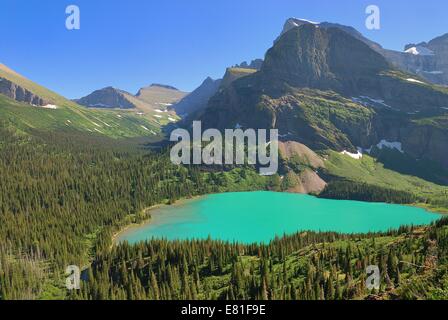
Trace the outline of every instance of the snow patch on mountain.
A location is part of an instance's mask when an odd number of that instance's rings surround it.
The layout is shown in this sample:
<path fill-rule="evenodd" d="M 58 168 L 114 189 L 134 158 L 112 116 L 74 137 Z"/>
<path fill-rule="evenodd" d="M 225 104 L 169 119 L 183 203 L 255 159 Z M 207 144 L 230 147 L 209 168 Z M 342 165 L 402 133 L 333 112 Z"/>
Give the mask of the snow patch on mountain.
<path fill-rule="evenodd" d="M 54 110 L 58 109 L 58 106 L 50 104 L 46 104 L 48 105 L 41 106 L 41 108 L 49 109 L 53 109 Z"/>
<path fill-rule="evenodd" d="M 433 56 L 434 54 L 434 52 L 427 48 L 422 46 L 414 46 L 416 47 L 412 47 L 404 51 L 407 53 L 415 55 L 429 56 Z"/>
<path fill-rule="evenodd" d="M 317 25 L 321 24 L 319 23 L 321 22 L 317 22 L 306 19 L 298 18 L 293 18 L 289 19 L 289 21 L 290 23 L 296 26 L 299 26 L 305 23 Z"/>
<path fill-rule="evenodd" d="M 357 153 L 352 153 L 348 151 L 345 150 L 341 152 L 341 154 L 346 155 L 354 159 L 358 160 L 362 159 L 363 155 L 362 151 L 359 148 Z"/>
<path fill-rule="evenodd" d="M 411 78 L 407 78 L 406 81 L 416 83 L 424 84 L 425 83 L 421 81 L 416 79 Z"/>

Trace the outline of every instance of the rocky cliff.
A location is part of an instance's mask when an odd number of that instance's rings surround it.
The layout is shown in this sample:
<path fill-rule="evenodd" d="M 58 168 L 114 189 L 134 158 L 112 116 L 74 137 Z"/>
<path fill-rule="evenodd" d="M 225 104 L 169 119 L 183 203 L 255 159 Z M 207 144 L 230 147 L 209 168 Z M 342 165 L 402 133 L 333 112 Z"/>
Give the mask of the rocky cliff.
<path fill-rule="evenodd" d="M 6 79 L 0 77 L 0 93 L 14 100 L 32 105 L 39 106 L 43 106 L 49 103 L 42 98 L 21 86 Z"/>
<path fill-rule="evenodd" d="M 334 23 L 326 22 L 315 22 L 303 19 L 291 18 L 285 22 L 281 35 L 276 41 L 278 41 L 282 35 L 295 28 L 305 25 L 313 25 L 324 29 L 333 28 L 337 28 L 349 34 L 353 37 L 363 42 L 387 59 L 393 66 L 403 71 L 413 73 L 432 83 L 444 85 L 448 85 L 448 34 L 436 38 L 430 41 L 417 44 L 410 44 L 405 47 L 403 52 L 385 49 L 379 44 L 363 36 L 362 34 L 352 27 Z"/>

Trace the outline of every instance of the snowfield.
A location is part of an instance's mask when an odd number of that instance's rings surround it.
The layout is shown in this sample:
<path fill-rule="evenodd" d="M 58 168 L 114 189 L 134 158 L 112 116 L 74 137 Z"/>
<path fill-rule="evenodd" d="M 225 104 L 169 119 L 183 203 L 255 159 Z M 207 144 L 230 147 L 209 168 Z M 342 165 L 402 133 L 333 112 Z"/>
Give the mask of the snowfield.
<path fill-rule="evenodd" d="M 41 108 L 50 109 L 54 109 L 52 110 L 58 109 L 58 106 L 50 104 L 43 106 L 41 106 Z"/>
<path fill-rule="evenodd" d="M 425 83 L 421 81 L 416 79 L 411 78 L 407 78 L 409 79 L 406 79 L 406 81 L 416 83 L 424 84 Z"/>
<path fill-rule="evenodd" d="M 362 158 L 363 156 L 362 152 L 359 149 L 358 151 L 355 155 L 355 153 L 351 153 L 345 150 L 341 152 L 341 154 L 346 155 L 354 159 L 358 160 Z"/>
<path fill-rule="evenodd" d="M 415 55 L 430 56 L 434 55 L 434 52 L 427 48 L 421 46 L 417 46 L 415 47 L 411 47 L 404 52 Z"/>

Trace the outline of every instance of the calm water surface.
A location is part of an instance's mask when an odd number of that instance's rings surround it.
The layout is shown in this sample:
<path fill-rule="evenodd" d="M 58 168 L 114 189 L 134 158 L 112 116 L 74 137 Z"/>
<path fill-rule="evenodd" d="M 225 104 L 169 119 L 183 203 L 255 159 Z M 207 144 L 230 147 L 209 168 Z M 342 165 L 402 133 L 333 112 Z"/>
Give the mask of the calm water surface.
<path fill-rule="evenodd" d="M 362 233 L 384 231 L 404 225 L 415 225 L 428 224 L 440 218 L 440 216 L 415 207 L 375 203 L 321 199 L 307 195 L 267 192 L 249 192 L 245 193 L 230 193 L 210 195 L 192 200 L 188 200 L 173 206 L 164 206 L 153 210 L 151 222 L 143 226 L 130 229 L 119 236 L 118 241 L 127 241 L 133 243 L 152 238 L 165 238 L 170 240 L 199 238 L 201 239 L 209 237 L 221 240 L 237 241 L 245 243 L 260 242 L 266 243 L 276 237 L 301 231 L 333 231 L 343 233 Z"/>

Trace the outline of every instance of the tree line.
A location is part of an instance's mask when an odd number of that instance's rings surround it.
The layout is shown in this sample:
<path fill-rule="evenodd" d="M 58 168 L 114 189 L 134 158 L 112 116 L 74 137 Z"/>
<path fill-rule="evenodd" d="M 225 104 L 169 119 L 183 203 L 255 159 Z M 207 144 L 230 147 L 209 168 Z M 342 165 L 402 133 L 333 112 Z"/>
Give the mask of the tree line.
<path fill-rule="evenodd" d="M 331 300 L 354 299 L 435 299 L 448 298 L 448 288 L 446 284 L 448 277 L 448 220 L 444 219 L 428 228 L 403 227 L 398 230 L 380 234 L 352 235 L 307 232 L 276 239 L 268 244 L 243 244 L 206 240 L 175 241 L 153 240 L 131 245 L 123 243 L 98 258 L 87 271 L 81 290 L 71 292 L 70 299 L 112 299 L 153 300 L 202 299 L 251 300 Z M 380 285 L 378 289 L 368 287 L 366 268 L 372 265 L 378 266 L 380 272 Z"/>

